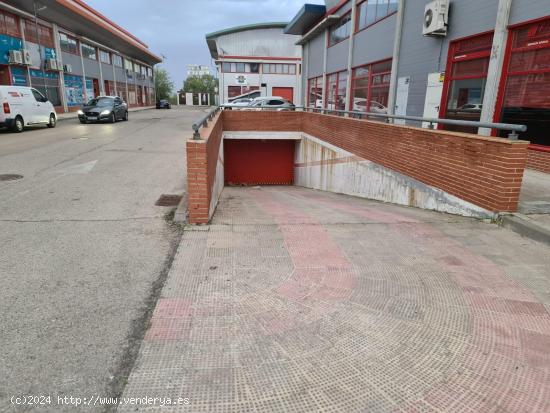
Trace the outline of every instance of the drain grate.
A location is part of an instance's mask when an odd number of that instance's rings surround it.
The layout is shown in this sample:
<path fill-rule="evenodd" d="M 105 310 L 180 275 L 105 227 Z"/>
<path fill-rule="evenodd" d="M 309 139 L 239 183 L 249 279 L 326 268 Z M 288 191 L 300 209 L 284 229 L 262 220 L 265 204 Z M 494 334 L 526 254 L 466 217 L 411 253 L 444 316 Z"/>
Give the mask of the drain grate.
<path fill-rule="evenodd" d="M 155 204 L 157 206 L 165 206 L 169 207 L 178 206 L 183 196 L 179 195 L 167 194 L 162 194 Z"/>
<path fill-rule="evenodd" d="M 15 174 L 0 174 L 0 181 L 11 181 L 21 179 L 23 178 L 23 175 Z"/>

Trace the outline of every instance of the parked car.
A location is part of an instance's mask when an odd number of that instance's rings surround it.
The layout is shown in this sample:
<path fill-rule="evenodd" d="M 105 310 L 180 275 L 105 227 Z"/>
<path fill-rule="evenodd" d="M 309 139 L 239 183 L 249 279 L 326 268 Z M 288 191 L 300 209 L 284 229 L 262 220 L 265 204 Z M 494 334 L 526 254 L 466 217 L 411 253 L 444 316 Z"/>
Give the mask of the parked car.
<path fill-rule="evenodd" d="M 234 99 L 233 101 L 225 103 L 224 105 L 226 109 L 230 109 L 230 110 L 236 107 L 239 107 L 246 106 L 250 105 L 253 100 L 252 98 L 237 98 L 239 99 Z"/>
<path fill-rule="evenodd" d="M 77 112 L 80 123 L 108 121 L 114 123 L 118 120 L 128 121 L 128 109 L 127 105 L 120 97 L 110 96 L 101 96 L 90 100 L 82 109 Z"/>
<path fill-rule="evenodd" d="M 355 98 L 354 100 L 353 111 L 385 114 L 387 113 L 387 107 L 380 103 L 376 101 L 371 100 L 369 105 L 369 109 L 367 111 L 367 103 L 366 99 L 362 98 Z"/>
<path fill-rule="evenodd" d="M 0 86 L 0 100 L 3 108 L 0 112 L 0 126 L 8 128 L 15 132 L 22 132 L 26 126 L 37 125 L 46 125 L 51 128 L 56 127 L 57 115 L 53 105 L 42 93 L 35 89 L 30 87 L 12 86 Z"/>
<path fill-rule="evenodd" d="M 271 110 L 282 111 L 295 110 L 295 105 L 286 99 L 278 96 L 266 96 L 260 97 L 254 99 L 248 107 L 243 107 L 242 110 Z"/>
<path fill-rule="evenodd" d="M 157 101 L 156 105 L 156 109 L 170 109 L 171 107 L 171 105 L 169 101 L 164 99 L 160 99 L 162 100 Z"/>

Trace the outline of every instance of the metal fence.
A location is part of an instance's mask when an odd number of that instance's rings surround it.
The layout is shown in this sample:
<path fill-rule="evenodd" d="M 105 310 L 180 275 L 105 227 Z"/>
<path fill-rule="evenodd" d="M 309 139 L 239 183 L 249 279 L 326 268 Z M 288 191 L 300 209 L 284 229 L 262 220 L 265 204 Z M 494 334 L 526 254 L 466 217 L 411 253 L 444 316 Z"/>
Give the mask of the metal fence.
<path fill-rule="evenodd" d="M 379 113 L 339 110 L 301 106 L 297 106 L 290 108 L 272 108 L 253 106 L 242 106 L 222 105 L 214 108 L 193 125 L 193 139 L 200 139 L 199 129 L 204 126 L 207 126 L 208 121 L 212 119 L 219 110 L 226 109 L 236 110 L 269 111 L 301 111 L 325 114 L 330 114 L 361 119 L 368 119 L 370 118 L 381 119 L 388 123 L 394 120 L 402 120 L 428 123 L 428 129 L 433 129 L 436 124 L 492 129 L 504 131 L 509 131 L 508 138 L 512 140 L 518 140 L 518 132 L 525 132 L 527 129 L 527 125 L 502 123 L 492 123 L 446 119 L 396 115 L 392 115 Z"/>

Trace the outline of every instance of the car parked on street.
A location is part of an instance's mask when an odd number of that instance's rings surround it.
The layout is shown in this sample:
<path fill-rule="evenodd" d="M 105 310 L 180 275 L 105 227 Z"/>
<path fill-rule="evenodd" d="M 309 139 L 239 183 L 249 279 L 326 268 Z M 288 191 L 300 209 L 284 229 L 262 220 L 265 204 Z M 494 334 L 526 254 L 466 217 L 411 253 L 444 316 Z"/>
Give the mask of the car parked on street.
<path fill-rule="evenodd" d="M 77 112 L 79 119 L 81 123 L 108 121 L 106 122 L 114 123 L 118 120 L 128 121 L 128 106 L 119 96 L 100 96 L 91 100 Z"/>
<path fill-rule="evenodd" d="M 157 101 L 156 105 L 156 109 L 170 109 L 171 107 L 171 105 L 169 101 L 164 99 L 160 99 L 162 100 Z"/>
<path fill-rule="evenodd" d="M 243 107 L 239 109 L 243 110 L 263 110 L 286 111 L 295 110 L 295 105 L 290 101 L 279 96 L 265 96 L 256 98 L 251 102 L 249 106 Z"/>
<path fill-rule="evenodd" d="M 15 132 L 22 132 L 27 126 L 38 125 L 45 125 L 51 128 L 56 127 L 57 115 L 53 105 L 42 93 L 35 89 L 30 87 L 14 86 L 0 86 L 0 102 L 2 105 L 2 110 L 0 110 L 0 127 L 5 127 L 10 129 Z"/>
<path fill-rule="evenodd" d="M 224 106 L 225 108 L 231 110 L 231 109 L 245 106 L 249 106 L 252 102 L 254 98 L 240 98 L 233 100 L 230 102 L 225 103 Z"/>

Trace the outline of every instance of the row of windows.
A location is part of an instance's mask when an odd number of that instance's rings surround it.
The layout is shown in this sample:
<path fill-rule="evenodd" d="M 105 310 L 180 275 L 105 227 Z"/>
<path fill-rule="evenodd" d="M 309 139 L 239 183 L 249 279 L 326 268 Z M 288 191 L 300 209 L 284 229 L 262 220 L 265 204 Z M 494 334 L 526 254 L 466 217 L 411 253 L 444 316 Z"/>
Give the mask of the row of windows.
<path fill-rule="evenodd" d="M 80 42 L 80 50 L 83 57 L 94 60 L 98 60 L 98 55 L 100 62 L 108 64 L 112 64 L 118 67 L 123 67 L 131 71 L 151 77 L 152 75 L 152 69 L 138 64 L 126 59 L 124 61 L 124 67 L 123 64 L 123 59 L 120 55 L 114 54 L 91 45 L 84 42 Z M 59 32 L 61 50 L 68 53 L 79 55 L 79 49 L 78 45 L 79 43 L 77 39 L 64 33 Z"/>
<path fill-rule="evenodd" d="M 267 74 L 285 74 L 296 75 L 296 65 L 294 64 L 273 63 L 269 64 L 250 63 L 230 62 L 222 62 L 222 73 L 259 73 L 261 65 L 262 73 Z"/>
<path fill-rule="evenodd" d="M 398 7 L 398 0 L 362 0 L 357 6 L 356 20 L 355 25 L 355 32 L 359 31 L 375 23 L 396 12 Z M 342 17 L 338 23 L 331 27 L 329 34 L 329 47 L 344 40 L 350 36 L 352 29 L 352 25 L 351 12 L 347 12 L 349 13 Z"/>
<path fill-rule="evenodd" d="M 65 52 L 85 57 L 94 60 L 98 60 L 107 64 L 113 64 L 119 67 L 123 67 L 123 60 L 121 56 L 97 48 L 84 42 L 80 42 L 80 47 L 77 39 L 67 34 L 60 32 L 59 37 L 61 50 Z M 52 28 L 27 19 L 23 19 L 23 27 L 25 40 L 34 43 L 38 43 L 46 47 L 55 48 Z M 6 11 L 0 10 L 0 33 L 16 37 L 21 37 L 18 19 L 16 16 Z M 125 59 L 125 68 L 145 76 L 152 77 L 152 69 Z"/>
<path fill-rule="evenodd" d="M 308 105 L 317 108 L 325 108 L 331 110 L 345 110 L 347 100 L 350 99 L 350 110 L 362 112 L 381 113 L 386 113 L 387 109 L 390 83 L 392 59 L 376 63 L 364 65 L 353 69 L 351 83 L 351 96 L 348 98 L 346 89 L 348 77 L 347 71 L 343 71 L 327 75 L 326 86 L 326 97 L 323 104 L 323 90 L 324 88 L 322 76 L 315 78 L 309 79 L 308 86 L 308 92 L 309 96 Z"/>

